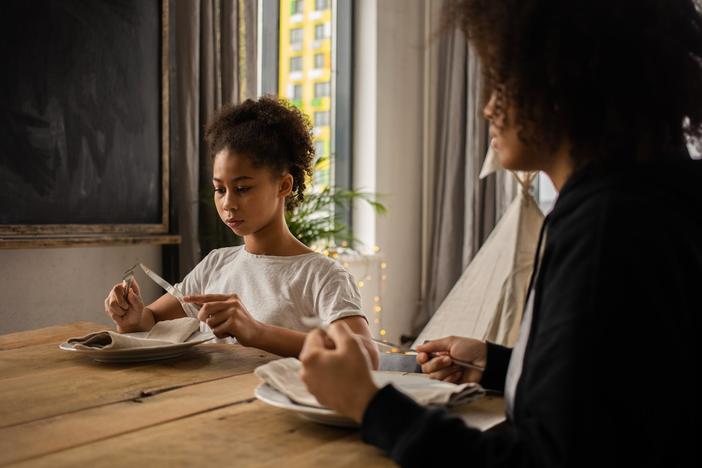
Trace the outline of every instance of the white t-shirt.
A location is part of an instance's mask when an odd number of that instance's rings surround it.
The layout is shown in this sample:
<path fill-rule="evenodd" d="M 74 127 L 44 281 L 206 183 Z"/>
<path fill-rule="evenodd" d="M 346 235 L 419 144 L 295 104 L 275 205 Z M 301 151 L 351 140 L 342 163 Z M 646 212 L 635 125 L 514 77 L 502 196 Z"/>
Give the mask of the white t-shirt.
<path fill-rule="evenodd" d="M 352 275 L 334 260 L 316 252 L 293 256 L 272 256 L 251 254 L 242 246 L 214 249 L 176 286 L 184 295 L 205 294 L 237 294 L 245 307 L 256 320 L 264 323 L 304 332 L 310 331 L 301 321 L 302 316 L 320 317 L 325 325 L 345 317 L 356 316 L 365 317 L 361 309 L 360 294 Z M 192 315 L 193 311 L 186 309 L 186 314 Z"/>

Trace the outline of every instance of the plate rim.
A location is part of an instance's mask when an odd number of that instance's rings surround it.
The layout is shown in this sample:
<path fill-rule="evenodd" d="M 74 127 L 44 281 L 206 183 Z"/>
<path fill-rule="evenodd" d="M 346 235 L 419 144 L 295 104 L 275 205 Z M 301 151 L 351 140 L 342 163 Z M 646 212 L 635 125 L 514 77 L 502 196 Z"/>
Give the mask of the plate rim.
<path fill-rule="evenodd" d="M 254 390 L 254 396 L 258 399 L 272 406 L 296 412 L 302 412 L 325 416 L 333 416 L 341 418 L 348 418 L 329 408 L 313 407 L 314 406 L 301 405 L 293 401 L 286 395 L 265 382 L 261 382 Z M 266 388 L 287 399 L 287 403 L 278 402 L 265 397 L 265 395 L 261 395 L 261 389 Z"/>

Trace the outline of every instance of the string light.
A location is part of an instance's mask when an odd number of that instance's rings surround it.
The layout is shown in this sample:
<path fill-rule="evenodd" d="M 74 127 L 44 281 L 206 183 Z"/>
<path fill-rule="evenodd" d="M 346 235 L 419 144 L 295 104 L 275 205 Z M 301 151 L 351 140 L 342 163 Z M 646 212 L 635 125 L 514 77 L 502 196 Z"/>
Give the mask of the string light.
<path fill-rule="evenodd" d="M 387 329 L 383 326 L 382 308 L 382 298 L 384 293 L 387 276 L 386 272 L 389 264 L 377 255 L 382 251 L 378 245 L 373 245 L 372 250 L 372 255 L 365 255 L 361 256 L 358 252 L 352 249 L 348 248 L 348 242 L 344 241 L 337 245 L 321 246 L 320 250 L 325 256 L 333 258 L 341 264 L 346 270 L 355 265 L 360 265 L 359 261 L 350 259 L 359 256 L 362 260 L 366 270 L 362 274 L 354 275 L 361 279 L 356 282 L 358 288 L 362 289 L 370 284 L 374 277 L 379 279 L 377 286 L 377 291 L 376 295 L 372 296 L 373 324 L 378 334 L 383 341 L 388 333 Z M 400 351 L 395 347 L 390 350 L 385 352 L 396 353 Z"/>

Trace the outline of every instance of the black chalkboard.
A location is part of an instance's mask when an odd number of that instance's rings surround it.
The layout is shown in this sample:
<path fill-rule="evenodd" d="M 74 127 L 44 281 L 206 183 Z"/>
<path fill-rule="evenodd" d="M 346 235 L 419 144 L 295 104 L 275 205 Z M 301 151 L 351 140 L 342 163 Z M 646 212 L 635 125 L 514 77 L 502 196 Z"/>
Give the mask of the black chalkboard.
<path fill-rule="evenodd" d="M 0 225 L 72 225 L 163 224 L 164 183 L 162 105 L 162 0 L 4 0 L 0 6 L 0 188 Z"/>

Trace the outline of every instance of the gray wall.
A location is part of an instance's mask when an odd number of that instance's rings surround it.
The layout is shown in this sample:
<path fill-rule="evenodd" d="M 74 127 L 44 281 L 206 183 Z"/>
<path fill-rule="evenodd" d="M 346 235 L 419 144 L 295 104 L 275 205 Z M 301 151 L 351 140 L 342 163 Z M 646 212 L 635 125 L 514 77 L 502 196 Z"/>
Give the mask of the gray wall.
<path fill-rule="evenodd" d="M 104 312 L 104 299 L 113 285 L 120 281 L 123 271 L 139 261 L 157 272 L 161 273 L 161 247 L 151 245 L 84 248 L 0 250 L 0 334 L 8 333 L 83 320 L 99 322 L 107 324 L 112 323 Z M 137 273 L 137 279 L 142 286 L 142 294 L 147 304 L 163 292 L 143 274 Z"/>

